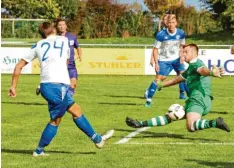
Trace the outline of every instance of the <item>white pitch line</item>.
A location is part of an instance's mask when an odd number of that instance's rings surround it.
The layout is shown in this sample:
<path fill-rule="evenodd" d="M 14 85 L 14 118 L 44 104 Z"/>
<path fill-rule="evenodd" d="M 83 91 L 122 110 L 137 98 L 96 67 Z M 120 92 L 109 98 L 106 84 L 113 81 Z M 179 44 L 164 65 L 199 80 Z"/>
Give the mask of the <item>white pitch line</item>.
<path fill-rule="evenodd" d="M 213 143 L 215 142 L 207 143 L 201 143 L 185 142 L 128 142 L 130 143 L 126 143 L 126 145 L 210 145 L 225 146 L 234 146 L 234 142 L 227 142 Z M 122 143 L 117 143 L 120 144 L 124 144 Z"/>
<path fill-rule="evenodd" d="M 142 128 L 136 130 L 136 131 L 129 134 L 120 140 L 115 143 L 116 144 L 123 144 L 129 141 L 131 138 L 144 131 L 151 128 L 152 127 L 144 127 Z"/>

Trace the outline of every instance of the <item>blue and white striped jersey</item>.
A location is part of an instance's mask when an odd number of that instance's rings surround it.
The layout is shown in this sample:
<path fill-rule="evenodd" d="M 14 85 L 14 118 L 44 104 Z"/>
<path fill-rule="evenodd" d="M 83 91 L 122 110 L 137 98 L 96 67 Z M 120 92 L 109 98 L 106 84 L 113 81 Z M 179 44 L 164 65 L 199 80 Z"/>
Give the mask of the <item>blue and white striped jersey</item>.
<path fill-rule="evenodd" d="M 177 28 L 175 32 L 176 33 L 171 34 L 168 30 L 169 29 L 164 29 L 157 33 L 156 38 L 156 40 L 154 46 L 155 48 L 159 49 L 159 55 L 158 60 L 163 61 L 170 61 L 179 58 L 179 54 L 180 46 L 181 44 L 185 44 L 185 35 L 184 31 L 178 28 Z"/>

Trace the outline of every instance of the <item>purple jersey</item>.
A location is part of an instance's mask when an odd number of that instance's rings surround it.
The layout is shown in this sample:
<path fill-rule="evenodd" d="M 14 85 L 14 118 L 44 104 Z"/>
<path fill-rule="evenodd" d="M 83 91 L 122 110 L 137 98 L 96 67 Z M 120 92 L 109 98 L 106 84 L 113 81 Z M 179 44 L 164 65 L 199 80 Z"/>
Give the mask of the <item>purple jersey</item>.
<path fill-rule="evenodd" d="M 77 40 L 76 36 L 68 32 L 66 32 L 65 35 L 65 37 L 67 37 L 69 41 L 70 51 L 70 57 L 69 61 L 68 68 L 73 68 L 77 67 L 75 65 L 74 57 L 75 53 L 74 52 L 74 48 L 78 48 L 79 46 L 79 44 Z"/>

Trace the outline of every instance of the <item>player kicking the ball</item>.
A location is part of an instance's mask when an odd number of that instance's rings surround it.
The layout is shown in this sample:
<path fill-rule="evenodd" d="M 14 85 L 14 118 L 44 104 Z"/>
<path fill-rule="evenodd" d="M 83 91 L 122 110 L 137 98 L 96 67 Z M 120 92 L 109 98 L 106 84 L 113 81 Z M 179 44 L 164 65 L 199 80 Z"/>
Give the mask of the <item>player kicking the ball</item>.
<path fill-rule="evenodd" d="M 211 108 L 212 95 L 211 94 L 211 85 L 210 76 L 221 77 L 224 73 L 224 69 L 215 67 L 211 70 L 207 69 L 203 62 L 197 58 L 198 56 L 198 46 L 194 44 L 190 44 L 183 47 L 183 56 L 185 60 L 189 65 L 188 69 L 179 76 L 177 76 L 173 79 L 167 81 L 161 82 L 157 82 L 159 90 L 165 87 L 171 86 L 177 84 L 182 81 L 186 80 L 189 90 L 188 96 L 190 97 L 186 100 L 184 108 L 185 112 L 183 115 L 183 110 L 175 110 L 174 109 L 172 113 L 168 113 L 163 116 L 159 116 L 155 118 L 150 119 L 146 121 L 139 121 L 132 119 L 128 117 L 126 118 L 126 122 L 128 126 L 136 128 L 145 127 L 159 126 L 166 125 L 170 123 L 174 120 L 182 119 L 186 118 L 187 124 L 186 124 L 188 131 L 192 132 L 205 129 L 212 128 L 218 128 L 230 132 L 229 127 L 224 122 L 222 118 L 220 117 L 215 120 L 208 120 L 202 119 L 202 116 L 207 115 Z"/>
<path fill-rule="evenodd" d="M 44 39 L 37 42 L 37 44 L 33 46 L 29 54 L 24 58 L 19 61 L 15 68 L 13 73 L 11 86 L 9 92 L 9 96 L 16 97 L 16 88 L 21 71 L 23 67 L 36 58 L 38 58 L 40 62 L 41 68 L 41 72 L 40 76 L 41 80 L 40 85 L 41 94 L 45 99 L 48 103 L 48 105 L 50 116 L 50 121 L 47 125 L 42 133 L 38 146 L 33 153 L 33 157 L 43 156 L 48 155 L 44 153 L 44 148 L 48 146 L 57 133 L 58 127 L 64 114 L 68 111 L 73 117 L 73 121 L 77 126 L 80 129 L 93 141 L 97 148 L 102 148 L 106 140 L 112 137 L 114 130 L 110 130 L 105 134 L 101 136 L 100 134 L 96 133 L 82 112 L 81 108 L 74 100 L 69 92 L 70 81 L 68 72 L 67 68 L 67 64 L 70 56 L 70 50 L 68 40 L 65 36 L 56 36 L 56 30 L 52 24 L 48 22 L 43 22 L 39 27 L 39 32 Z"/>

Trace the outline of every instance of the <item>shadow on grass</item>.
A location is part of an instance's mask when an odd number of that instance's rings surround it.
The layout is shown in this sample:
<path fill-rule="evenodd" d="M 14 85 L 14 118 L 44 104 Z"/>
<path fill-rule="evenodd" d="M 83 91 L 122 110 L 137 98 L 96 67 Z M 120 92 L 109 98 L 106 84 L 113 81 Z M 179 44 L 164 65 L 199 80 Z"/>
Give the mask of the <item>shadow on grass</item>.
<path fill-rule="evenodd" d="M 234 162 L 214 162 L 216 161 L 212 162 L 210 161 L 206 161 L 191 159 L 185 159 L 185 161 L 193 162 L 197 162 L 198 164 L 207 166 L 215 168 L 217 167 L 218 168 L 233 168 L 234 166 Z"/>
<path fill-rule="evenodd" d="M 142 99 L 146 99 L 142 96 L 136 96 L 122 95 L 103 95 L 107 97 L 118 98 L 133 98 Z"/>
<path fill-rule="evenodd" d="M 21 105 L 49 105 L 45 103 L 29 102 L 2 102 L 2 104 L 14 104 L 18 105 L 16 104 Z"/>
<path fill-rule="evenodd" d="M 130 103 L 118 103 L 104 102 L 100 102 L 97 104 L 110 105 L 118 105 L 125 106 L 123 105 L 130 106 L 143 106 L 144 104 Z"/>
<path fill-rule="evenodd" d="M 131 137 L 134 139 L 141 138 L 167 138 L 178 139 L 193 140 L 206 141 L 219 142 L 218 140 L 214 139 L 198 138 L 185 137 L 185 135 L 177 134 L 161 133 L 157 133 L 148 131 L 144 131 L 142 132 L 141 132 L 139 136 L 135 137 Z M 129 132 L 129 133 L 133 132 L 133 130 L 119 129 L 115 129 L 116 131 L 125 132 Z M 122 136 L 121 138 L 123 138 Z"/>
<path fill-rule="evenodd" d="M 28 154 L 32 155 L 33 151 L 34 150 L 30 150 L 14 149 L 1 149 L 2 154 L 3 153 L 7 153 L 22 154 Z M 46 154 L 48 151 L 49 155 L 51 153 L 66 154 L 78 154 L 89 155 L 93 155 L 97 153 L 95 152 L 74 152 L 60 151 L 46 150 Z"/>
<path fill-rule="evenodd" d="M 224 115 L 229 114 L 234 114 L 232 113 L 224 112 L 214 111 L 210 111 L 211 114 L 226 114 Z"/>

